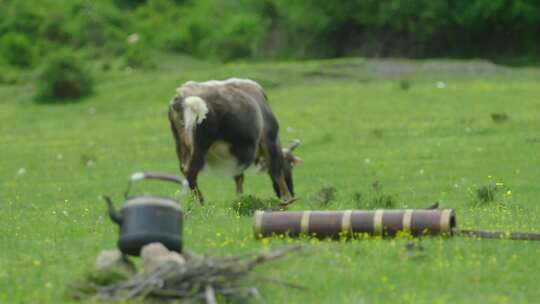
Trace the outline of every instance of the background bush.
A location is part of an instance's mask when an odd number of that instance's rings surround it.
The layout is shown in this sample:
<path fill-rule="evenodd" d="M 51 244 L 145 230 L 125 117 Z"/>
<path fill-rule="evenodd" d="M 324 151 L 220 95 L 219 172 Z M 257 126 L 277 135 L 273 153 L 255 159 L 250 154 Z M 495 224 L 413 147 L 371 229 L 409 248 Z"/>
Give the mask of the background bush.
<path fill-rule="evenodd" d="M 124 66 L 134 68 L 146 67 L 150 67 L 154 64 L 151 59 L 151 53 L 146 47 L 142 45 L 137 44 L 135 45 L 131 45 L 126 48 L 124 55 Z"/>
<path fill-rule="evenodd" d="M 237 15 L 227 20 L 218 32 L 214 34 L 212 46 L 212 50 L 216 56 L 224 60 L 230 60 L 244 58 L 254 57 L 257 53 L 260 43 L 265 31 L 265 24 L 255 14 L 245 14 L 243 15 Z"/>
<path fill-rule="evenodd" d="M 92 91 L 93 83 L 92 79 L 88 71 L 82 64 L 77 57 L 72 54 L 64 52 L 54 56 L 47 62 L 45 67 L 41 72 L 38 78 L 38 90 L 36 100 L 43 102 L 59 102 L 76 99 L 86 95 Z"/>
<path fill-rule="evenodd" d="M 25 68 L 31 66 L 34 61 L 35 54 L 35 50 L 26 36 L 22 34 L 10 32 L 3 36 L 0 42 L 1 47 L 0 51 L 2 56 L 7 63 L 17 66 Z"/>

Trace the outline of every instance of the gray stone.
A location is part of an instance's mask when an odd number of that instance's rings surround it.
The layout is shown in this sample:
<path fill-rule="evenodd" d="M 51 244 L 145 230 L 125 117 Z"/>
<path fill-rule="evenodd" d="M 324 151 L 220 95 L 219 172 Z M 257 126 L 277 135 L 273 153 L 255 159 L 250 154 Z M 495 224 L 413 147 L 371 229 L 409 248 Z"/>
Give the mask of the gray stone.
<path fill-rule="evenodd" d="M 126 270 L 131 273 L 135 273 L 135 268 L 132 262 L 125 257 L 117 248 L 112 250 L 104 250 L 99 253 L 96 259 L 95 265 L 95 269 L 99 271 L 102 270 L 114 268 L 118 268 Z"/>
<path fill-rule="evenodd" d="M 143 267 L 145 273 L 149 273 L 155 271 L 159 267 L 164 264 L 170 262 L 177 264 L 179 266 L 183 266 L 186 262 L 183 256 L 178 253 L 173 251 L 169 251 L 163 244 L 159 243 L 152 243 L 145 246 L 141 249 L 141 256 Z"/>

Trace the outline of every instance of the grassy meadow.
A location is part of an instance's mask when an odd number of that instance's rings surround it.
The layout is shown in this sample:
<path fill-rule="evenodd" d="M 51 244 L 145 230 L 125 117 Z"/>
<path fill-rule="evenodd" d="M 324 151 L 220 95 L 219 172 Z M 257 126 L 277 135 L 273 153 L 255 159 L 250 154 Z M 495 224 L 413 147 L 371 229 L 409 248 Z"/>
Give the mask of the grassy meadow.
<path fill-rule="evenodd" d="M 290 210 L 373 208 L 372 197 L 379 195 L 389 196 L 395 208 L 422 208 L 438 201 L 443 208 L 455 208 L 459 227 L 514 231 L 540 231 L 540 80 L 540 70 L 532 68 L 511 68 L 478 61 L 418 61 L 349 59 L 296 62 L 220 64 L 164 55 L 153 70 L 113 69 L 104 71 L 95 65 L 96 85 L 94 93 L 81 101 L 59 105 L 46 105 L 32 101 L 36 89 L 32 84 L 0 85 L 0 303 L 71 303 L 65 288 L 91 269 L 98 251 L 115 247 L 117 228 L 108 218 L 100 195 L 109 194 L 119 206 L 130 173 L 147 170 L 178 173 L 178 167 L 167 119 L 167 104 L 183 81 L 243 77 L 256 79 L 264 86 L 280 125 L 282 143 L 298 138 L 303 141 L 295 153 L 305 161 L 293 172 L 298 200 Z M 186 213 L 185 246 L 195 251 L 215 255 L 246 253 L 290 243 L 305 244 L 304 251 L 260 267 L 256 273 L 306 286 L 309 291 L 299 291 L 264 282 L 260 289 L 268 303 L 531 303 L 539 300 L 538 279 L 540 275 L 540 243 L 521 241 L 429 238 L 419 241 L 425 250 L 412 256 L 406 250 L 407 239 L 372 239 L 337 242 L 308 239 L 253 239 L 251 217 L 236 215 L 231 208 L 236 199 L 233 180 L 202 175 L 199 182 L 208 202 L 202 207 L 183 196 L 178 197 Z M 246 177 L 246 193 L 265 198 L 274 196 L 268 176 L 258 175 Z M 151 182 L 135 186 L 137 191 L 174 195 L 174 185 Z M 334 186 L 336 198 L 325 204 L 316 200 L 319 189 Z M 494 187 L 495 199 L 483 202 L 476 192 L 481 187 Z M 505 114 L 508 119 L 492 119 L 494 113 Z"/>

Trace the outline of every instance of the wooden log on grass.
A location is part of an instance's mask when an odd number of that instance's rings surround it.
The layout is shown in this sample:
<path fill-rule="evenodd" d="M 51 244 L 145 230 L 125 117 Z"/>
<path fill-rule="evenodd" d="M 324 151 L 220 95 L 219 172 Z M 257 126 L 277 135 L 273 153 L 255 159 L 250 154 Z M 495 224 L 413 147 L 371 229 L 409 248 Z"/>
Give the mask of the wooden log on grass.
<path fill-rule="evenodd" d="M 273 212 L 257 211 L 254 215 L 254 230 L 256 237 L 266 237 L 274 235 L 287 235 L 293 237 L 304 235 L 314 236 L 320 238 L 327 238 L 352 237 L 359 234 L 365 234 L 377 236 L 394 236 L 399 232 L 407 232 L 414 236 L 431 235 L 438 235 L 451 236 L 453 229 L 456 225 L 455 212 L 451 209 L 435 209 L 431 210 L 419 209 L 385 210 L 356 210 L 334 211 L 283 211 Z"/>

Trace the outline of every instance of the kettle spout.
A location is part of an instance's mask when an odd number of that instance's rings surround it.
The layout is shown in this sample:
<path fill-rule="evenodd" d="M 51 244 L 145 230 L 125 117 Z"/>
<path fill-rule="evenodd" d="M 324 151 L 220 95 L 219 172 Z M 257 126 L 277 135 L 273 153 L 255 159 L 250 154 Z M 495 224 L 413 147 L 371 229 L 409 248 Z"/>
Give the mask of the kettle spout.
<path fill-rule="evenodd" d="M 108 212 L 111 219 L 111 220 L 119 225 L 121 225 L 122 221 L 122 218 L 120 214 L 115 210 L 112 200 L 107 196 L 103 196 L 104 200 L 105 200 L 108 207 Z"/>

